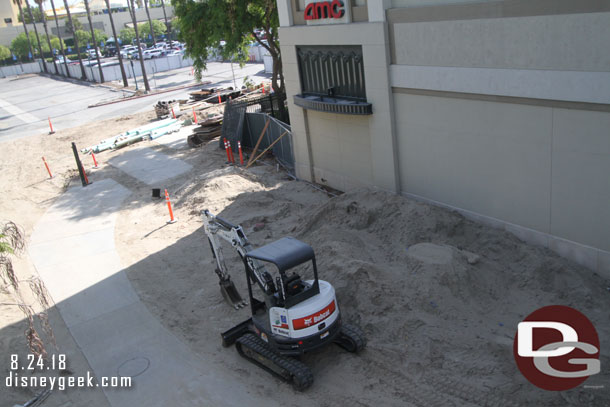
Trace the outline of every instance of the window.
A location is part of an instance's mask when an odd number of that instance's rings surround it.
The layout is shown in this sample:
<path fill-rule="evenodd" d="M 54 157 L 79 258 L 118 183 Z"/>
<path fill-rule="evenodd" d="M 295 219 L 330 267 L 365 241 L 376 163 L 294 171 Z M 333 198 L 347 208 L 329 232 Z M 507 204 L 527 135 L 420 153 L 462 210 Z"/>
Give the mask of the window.
<path fill-rule="evenodd" d="M 331 113 L 359 115 L 372 115 L 372 104 L 367 102 L 365 88 L 363 59 L 361 46 L 298 46 L 297 55 L 302 94 L 294 96 L 294 103 L 306 109 L 316 110 Z"/>
<path fill-rule="evenodd" d="M 12 22 L 12 18 L 4 18 L 4 22 L 7 24 L 11 24 Z"/>
<path fill-rule="evenodd" d="M 366 101 L 364 77 L 364 70 L 361 46 L 302 46 L 297 48 L 298 63 L 303 94 L 325 95 L 361 101 Z"/>

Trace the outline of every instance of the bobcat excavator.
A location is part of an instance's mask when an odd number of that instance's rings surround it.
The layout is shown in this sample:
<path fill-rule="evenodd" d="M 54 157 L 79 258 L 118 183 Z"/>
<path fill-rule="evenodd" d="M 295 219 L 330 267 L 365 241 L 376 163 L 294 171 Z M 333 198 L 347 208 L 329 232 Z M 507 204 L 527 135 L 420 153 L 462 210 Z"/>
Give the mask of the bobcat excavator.
<path fill-rule="evenodd" d="M 358 352 L 366 346 L 366 338 L 358 327 L 342 322 L 333 286 L 329 283 L 319 279 L 314 252 L 310 245 L 290 237 L 285 237 L 257 249 L 253 248 L 247 239 L 242 228 L 204 210 L 202 214 L 204 226 L 216 263 L 216 273 L 219 277 L 222 296 L 236 309 L 250 305 L 252 317 L 221 334 L 223 346 L 228 347 L 235 344 L 238 354 L 283 380 L 291 383 L 296 390 L 303 391 L 313 384 L 313 374 L 307 366 L 295 358 L 307 352 L 335 343 L 350 352 Z M 243 300 L 228 273 L 219 238 L 228 242 L 237 250 L 244 264 L 249 296 L 249 301 Z M 301 278 L 304 274 L 312 275 L 309 279 Z"/>

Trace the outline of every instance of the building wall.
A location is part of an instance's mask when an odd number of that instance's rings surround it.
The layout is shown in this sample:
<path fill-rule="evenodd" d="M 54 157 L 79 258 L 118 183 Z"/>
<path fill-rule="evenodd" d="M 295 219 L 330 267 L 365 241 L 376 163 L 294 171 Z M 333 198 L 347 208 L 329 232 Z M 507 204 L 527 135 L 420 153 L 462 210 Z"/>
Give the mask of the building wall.
<path fill-rule="evenodd" d="M 396 111 L 402 112 L 396 116 L 401 187 L 402 191 L 550 235 L 610 251 L 610 184 L 608 177 L 610 170 L 610 113 L 563 108 L 546 105 L 534 105 L 416 94 L 394 91 Z M 534 237 L 546 245 L 558 244 L 554 240 L 539 234 Z M 596 268 L 597 257 L 585 260 L 592 268 Z"/>
<path fill-rule="evenodd" d="M 0 27 L 4 27 L 19 26 L 22 24 L 18 20 L 19 10 L 18 6 L 11 0 L 0 0 Z M 6 23 L 4 20 L 8 18 L 13 21 L 10 23 Z"/>
<path fill-rule="evenodd" d="M 299 1 L 279 0 L 285 25 L 280 32 L 299 176 L 345 190 L 357 185 L 372 185 L 454 209 L 472 218 L 509 231 L 526 241 L 548 247 L 562 255 L 610 276 L 610 57 L 606 41 L 610 36 L 610 2 L 594 0 L 479 0 L 383 0 L 367 2 L 366 22 L 353 21 L 349 24 L 305 26 Z M 327 44 L 362 45 L 368 101 L 373 103 L 373 115 L 362 117 L 332 115 L 302 109 L 292 103 L 292 95 L 301 92 L 294 45 Z"/>
<path fill-rule="evenodd" d="M 471 20 L 410 22 L 393 24 L 394 42 L 393 63 L 402 65 L 528 69 L 587 71 L 607 71 L 610 66 L 610 52 L 607 52 L 607 38 L 610 38 L 610 13 L 584 13 L 582 14 L 550 15 L 506 18 L 488 18 Z"/>
<path fill-rule="evenodd" d="M 296 173 L 299 177 L 343 190 L 359 186 L 376 185 L 396 192 L 396 170 L 392 151 L 393 140 L 391 98 L 388 73 L 389 51 L 387 47 L 387 31 L 384 23 L 353 23 L 349 24 L 318 26 L 314 29 L 304 26 L 280 27 L 280 38 L 284 73 L 295 148 Z M 360 116 L 333 114 L 303 109 L 293 103 L 293 96 L 301 93 L 296 53 L 296 45 L 347 45 L 351 44 L 362 45 L 367 101 L 373 105 L 373 116 Z"/>

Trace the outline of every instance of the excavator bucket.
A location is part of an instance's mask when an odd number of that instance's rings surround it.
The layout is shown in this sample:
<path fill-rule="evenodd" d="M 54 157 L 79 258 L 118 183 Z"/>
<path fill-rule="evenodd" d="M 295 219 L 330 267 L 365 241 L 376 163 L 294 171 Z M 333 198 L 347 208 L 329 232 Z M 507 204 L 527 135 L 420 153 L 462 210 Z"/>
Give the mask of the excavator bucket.
<path fill-rule="evenodd" d="M 219 281 L 221 293 L 227 302 L 236 309 L 239 309 L 247 305 L 247 301 L 243 300 L 230 278 L 228 278 Z"/>

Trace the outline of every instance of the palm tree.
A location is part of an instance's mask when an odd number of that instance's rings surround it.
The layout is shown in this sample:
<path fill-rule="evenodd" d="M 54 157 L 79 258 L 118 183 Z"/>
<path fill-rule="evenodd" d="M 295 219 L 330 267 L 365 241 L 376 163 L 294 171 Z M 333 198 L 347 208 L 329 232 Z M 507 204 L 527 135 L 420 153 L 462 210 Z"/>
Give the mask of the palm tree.
<path fill-rule="evenodd" d="M 46 18 L 43 7 L 43 4 L 44 0 L 34 0 L 39 7 L 42 17 L 43 21 L 43 25 L 45 32 L 47 40 L 47 43 L 52 56 L 52 59 L 56 74 L 60 75 L 59 74 L 59 70 L 56 63 L 49 35 L 48 30 Z"/>
<path fill-rule="evenodd" d="M 104 82 L 103 70 L 101 65 L 100 56 L 98 52 L 98 46 L 95 35 L 94 29 L 91 18 L 89 4 L 88 0 L 84 0 L 85 7 L 92 37 L 93 44 L 98 66 L 100 77 L 100 83 Z"/>
<path fill-rule="evenodd" d="M 72 32 L 79 62 L 81 70 L 81 79 L 83 80 L 87 80 L 86 74 L 82 60 L 80 52 L 80 49 L 77 36 L 76 36 L 73 22 L 71 16 L 70 10 L 68 5 L 67 0 L 63 0 L 64 5 L 66 9 L 68 19 L 69 23 L 72 28 Z"/>
<path fill-rule="evenodd" d="M 156 48 L 156 43 L 154 31 L 152 22 L 149 11 L 148 4 L 148 0 L 143 0 L 147 16 L 149 22 L 150 32 L 151 38 L 152 36 L 153 44 L 154 48 Z"/>
<path fill-rule="evenodd" d="M 169 40 L 169 44 L 171 50 L 172 47 L 172 43 L 170 27 L 168 21 L 166 13 L 165 5 L 164 0 L 161 0 L 162 9 L 163 11 L 166 28 L 166 30 Z"/>
<path fill-rule="evenodd" d="M 53 11 L 54 16 L 56 25 L 58 38 L 59 38 L 61 53 L 63 57 L 67 77 L 70 77 L 70 73 L 69 71 L 65 53 L 64 48 L 63 40 L 62 39 L 57 16 L 54 4 L 54 0 L 50 0 Z"/>
<path fill-rule="evenodd" d="M 131 16 L 134 27 L 136 39 L 137 48 L 138 48 L 139 57 L 143 79 L 145 85 L 145 89 L 148 93 L 150 91 L 150 87 L 147 78 L 143 56 L 141 47 L 138 27 L 136 17 L 134 0 L 128 0 L 131 4 L 130 13 L 131 11 Z"/>
<path fill-rule="evenodd" d="M 27 27 L 25 20 L 23 11 L 21 3 L 22 0 L 13 0 L 13 2 L 17 4 L 19 9 L 19 11 L 23 21 L 22 21 L 25 34 L 28 41 L 29 51 L 33 59 L 34 55 L 34 54 Z"/>
<path fill-rule="evenodd" d="M 28 2 L 28 0 L 25 1 L 27 8 L 28 12 L 33 25 L 37 41 L 39 53 L 41 58 L 43 62 L 42 63 L 43 69 L 45 73 L 48 72 L 46 64 L 44 60 L 44 55 L 42 49 L 41 44 L 36 25 L 31 8 Z M 25 23 L 25 18 L 24 21 Z"/>
<path fill-rule="evenodd" d="M 115 46 L 117 49 L 117 54 L 124 85 L 124 88 L 128 86 L 127 78 L 121 55 L 119 46 L 118 39 L 115 27 L 109 0 L 105 0 L 108 11 L 111 26 L 113 35 L 115 42 Z"/>

